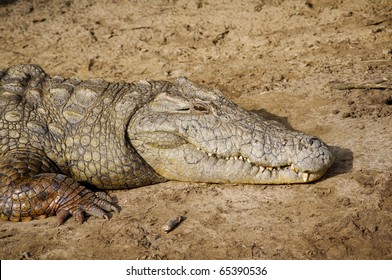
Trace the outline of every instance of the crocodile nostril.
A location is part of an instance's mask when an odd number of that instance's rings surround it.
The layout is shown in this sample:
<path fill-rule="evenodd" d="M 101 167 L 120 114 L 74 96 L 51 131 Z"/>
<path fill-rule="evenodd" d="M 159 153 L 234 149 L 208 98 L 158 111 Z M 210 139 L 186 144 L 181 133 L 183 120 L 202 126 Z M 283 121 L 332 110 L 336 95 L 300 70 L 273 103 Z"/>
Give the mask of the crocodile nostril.
<path fill-rule="evenodd" d="M 309 144 L 312 146 L 317 147 L 317 148 L 321 146 L 321 142 L 318 138 L 314 137 L 313 137 L 309 139 Z"/>

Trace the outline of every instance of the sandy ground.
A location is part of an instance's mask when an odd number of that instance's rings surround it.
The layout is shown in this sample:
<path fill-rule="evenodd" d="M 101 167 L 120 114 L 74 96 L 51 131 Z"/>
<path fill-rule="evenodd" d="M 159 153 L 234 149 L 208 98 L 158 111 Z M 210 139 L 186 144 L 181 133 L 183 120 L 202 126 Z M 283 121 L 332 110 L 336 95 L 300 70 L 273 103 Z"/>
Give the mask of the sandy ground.
<path fill-rule="evenodd" d="M 0 259 L 392 259 L 392 249 L 392 1 L 300 0 L 269 0 L 248 1 L 244 0 L 150 1 L 137 0 L 75 1 L 6 1 L 2 0 L 0 7 L 0 69 L 19 63 L 38 63 L 51 75 L 105 78 L 109 81 L 151 79 L 170 79 L 183 75 L 195 81 L 218 87 L 242 107 L 281 121 L 294 128 L 319 137 L 330 145 L 337 158 L 335 163 L 322 180 L 312 184 L 267 186 L 202 184 L 171 182 L 124 191 L 113 191 L 123 210 L 108 221 L 92 218 L 82 225 L 71 219 L 61 226 L 57 226 L 55 217 L 23 223 L 0 222 Z M 160 230 L 166 221 L 179 215 L 187 217 L 179 227 L 167 234 Z"/>

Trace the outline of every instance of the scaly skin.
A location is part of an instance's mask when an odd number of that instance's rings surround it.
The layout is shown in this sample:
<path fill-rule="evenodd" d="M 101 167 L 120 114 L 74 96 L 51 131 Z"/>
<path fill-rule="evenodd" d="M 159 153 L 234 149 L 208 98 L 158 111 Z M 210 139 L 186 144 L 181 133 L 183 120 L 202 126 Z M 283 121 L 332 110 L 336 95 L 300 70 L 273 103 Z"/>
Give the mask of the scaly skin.
<path fill-rule="evenodd" d="M 38 65 L 18 65 L 0 73 L 0 214 L 2 219 L 15 221 L 57 215 L 60 225 L 72 214 L 82 223 L 86 214 L 107 218 L 107 211 L 117 211 L 117 207 L 106 194 L 92 192 L 87 186 L 92 185 L 101 189 L 131 188 L 171 180 L 222 183 L 275 184 L 308 182 L 319 179 L 333 163 L 333 157 L 325 144 L 318 139 L 296 131 L 290 131 L 277 122 L 266 120 L 257 115 L 240 108 L 225 98 L 220 91 L 195 84 L 184 78 L 178 78 L 173 83 L 162 81 L 143 81 L 136 83 L 111 83 L 94 79 L 83 82 L 76 78 L 49 77 Z"/>

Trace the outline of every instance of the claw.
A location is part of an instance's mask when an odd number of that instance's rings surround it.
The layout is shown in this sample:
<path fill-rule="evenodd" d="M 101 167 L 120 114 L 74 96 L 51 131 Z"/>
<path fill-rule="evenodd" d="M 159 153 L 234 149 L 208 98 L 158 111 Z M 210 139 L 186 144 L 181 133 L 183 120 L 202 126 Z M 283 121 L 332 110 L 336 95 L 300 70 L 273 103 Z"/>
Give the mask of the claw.
<path fill-rule="evenodd" d="M 67 219 L 72 214 L 78 222 L 83 223 L 86 219 L 86 215 L 93 216 L 104 219 L 109 220 L 109 215 L 106 213 L 113 211 L 117 213 L 119 212 L 119 208 L 112 202 L 112 198 L 104 192 L 94 193 L 87 189 L 83 189 L 81 192 L 72 197 L 73 198 L 63 205 L 60 208 L 56 213 L 58 217 L 57 219 L 59 225 L 63 224 Z"/>
<path fill-rule="evenodd" d="M 82 209 L 79 208 L 77 209 L 72 213 L 76 220 L 81 224 L 85 221 L 85 217 L 84 213 Z"/>
<path fill-rule="evenodd" d="M 93 203 L 104 210 L 109 212 L 113 211 L 117 213 L 119 213 L 119 211 L 116 205 L 114 205 L 111 201 L 107 201 L 103 199 L 97 197 L 94 201 Z"/>
<path fill-rule="evenodd" d="M 60 225 L 64 224 L 64 222 L 72 215 L 66 210 L 61 210 L 57 212 L 57 221 L 58 225 Z"/>
<path fill-rule="evenodd" d="M 112 205 L 111 208 L 111 210 L 115 212 L 115 213 L 119 213 L 120 212 L 119 208 L 115 205 Z"/>
<path fill-rule="evenodd" d="M 109 219 L 108 214 L 107 216 L 106 212 L 96 205 L 92 205 L 85 210 L 86 213 L 92 216 L 96 216 L 94 217 Z"/>

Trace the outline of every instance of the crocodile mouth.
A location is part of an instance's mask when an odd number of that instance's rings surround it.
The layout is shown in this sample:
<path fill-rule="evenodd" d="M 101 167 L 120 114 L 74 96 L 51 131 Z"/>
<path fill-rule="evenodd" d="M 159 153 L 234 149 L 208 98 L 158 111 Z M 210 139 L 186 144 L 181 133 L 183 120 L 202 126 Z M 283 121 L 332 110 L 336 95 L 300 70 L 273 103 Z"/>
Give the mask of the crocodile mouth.
<path fill-rule="evenodd" d="M 280 166 L 267 166 L 252 160 L 245 156 L 238 154 L 231 156 L 224 156 L 206 151 L 185 140 L 184 138 L 171 135 L 170 139 L 177 138 L 177 145 L 164 145 L 150 142 L 148 145 L 144 140 L 144 148 L 137 151 L 156 172 L 167 179 L 181 181 L 220 183 L 259 184 L 268 184 L 307 183 L 319 179 L 325 173 L 326 169 L 310 172 L 305 170 L 301 170 L 292 163 Z M 138 141 L 134 139 L 136 145 Z M 182 138 L 180 142 L 179 138 Z"/>
<path fill-rule="evenodd" d="M 273 166 L 268 166 L 262 165 L 258 163 L 253 162 L 248 158 L 244 156 L 240 155 L 234 156 L 222 156 L 215 154 L 210 153 L 199 148 L 195 148 L 209 158 L 214 158 L 218 160 L 235 161 L 243 162 L 243 164 L 248 164 L 252 170 L 254 174 L 258 174 L 264 172 L 270 172 L 269 177 L 280 177 L 273 173 L 278 173 L 276 172 L 285 173 L 292 173 L 290 177 L 296 174 L 298 178 L 302 178 L 304 183 L 309 182 L 310 177 L 311 173 L 309 172 L 302 172 L 298 169 L 297 169 L 293 163 L 289 165 Z"/>

